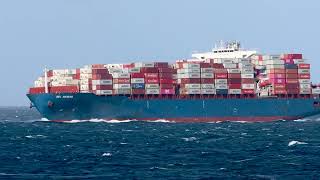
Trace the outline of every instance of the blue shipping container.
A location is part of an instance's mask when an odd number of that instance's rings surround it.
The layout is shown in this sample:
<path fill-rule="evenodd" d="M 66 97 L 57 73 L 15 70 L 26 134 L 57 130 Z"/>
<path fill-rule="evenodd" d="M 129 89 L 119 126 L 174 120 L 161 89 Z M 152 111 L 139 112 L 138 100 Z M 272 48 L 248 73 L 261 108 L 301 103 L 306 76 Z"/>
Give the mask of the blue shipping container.
<path fill-rule="evenodd" d="M 145 88 L 145 84 L 143 83 L 132 83 L 131 86 L 132 84 L 132 89 L 144 89 Z"/>

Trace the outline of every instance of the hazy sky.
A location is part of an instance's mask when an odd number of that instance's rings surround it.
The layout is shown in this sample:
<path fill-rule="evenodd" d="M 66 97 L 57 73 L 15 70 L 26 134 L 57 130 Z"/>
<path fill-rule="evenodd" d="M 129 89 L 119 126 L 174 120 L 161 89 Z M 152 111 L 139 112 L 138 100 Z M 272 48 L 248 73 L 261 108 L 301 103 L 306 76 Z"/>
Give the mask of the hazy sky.
<path fill-rule="evenodd" d="M 116 63 L 139 60 L 149 61 L 154 60 L 170 60 L 189 57 L 193 51 L 205 51 L 210 49 L 217 40 L 240 40 L 246 48 L 258 48 L 259 51 L 267 53 L 294 52 L 302 52 L 312 65 L 312 81 L 320 81 L 320 23 L 320 1 L 281 0 L 252 0 L 226 1 L 204 0 L 160 0 L 156 1 L 146 0 L 50 0 L 0 0 L 0 75 L 1 79 L 0 92 L 0 106 L 27 105 L 29 102 L 25 95 L 28 87 L 33 85 L 33 81 L 42 73 L 42 69 L 46 66 L 50 68 L 72 68 L 94 63 Z"/>

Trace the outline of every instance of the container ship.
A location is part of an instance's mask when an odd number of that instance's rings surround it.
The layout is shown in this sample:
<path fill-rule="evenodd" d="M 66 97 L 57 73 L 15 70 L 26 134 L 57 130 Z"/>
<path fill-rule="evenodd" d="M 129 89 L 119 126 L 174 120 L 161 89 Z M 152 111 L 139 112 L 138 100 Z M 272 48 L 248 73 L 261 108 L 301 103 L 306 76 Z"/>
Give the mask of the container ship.
<path fill-rule="evenodd" d="M 273 55 L 262 54 L 252 50 L 241 49 L 239 42 L 229 42 L 220 44 L 209 52 L 199 53 L 194 53 L 191 58 L 169 62 L 149 61 L 120 64 L 94 64 L 74 69 L 59 69 L 47 70 L 34 82 L 34 86 L 29 89 L 27 95 L 31 102 L 31 106 L 36 108 L 44 118 L 54 121 L 60 121 L 93 119 L 140 120 L 153 121 L 161 119 L 178 122 L 206 122 L 229 121 L 243 121 L 252 122 L 282 120 L 292 120 L 314 115 L 320 113 L 320 86 L 312 84 L 310 80 L 310 66 L 302 54 L 288 53 Z"/>

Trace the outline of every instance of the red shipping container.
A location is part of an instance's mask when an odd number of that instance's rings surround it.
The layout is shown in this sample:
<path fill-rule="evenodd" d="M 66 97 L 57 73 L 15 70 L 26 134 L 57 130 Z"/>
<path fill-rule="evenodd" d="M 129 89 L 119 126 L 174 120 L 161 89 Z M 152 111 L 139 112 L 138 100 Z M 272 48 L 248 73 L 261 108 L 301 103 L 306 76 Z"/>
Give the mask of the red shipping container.
<path fill-rule="evenodd" d="M 135 63 L 130 63 L 132 64 L 123 64 L 123 68 L 128 69 L 130 69 L 135 67 L 134 64 Z"/>
<path fill-rule="evenodd" d="M 254 84 L 255 82 L 256 81 L 252 78 L 242 78 L 241 81 L 241 83 L 246 84 Z M 231 80 L 233 79 L 229 79 L 229 81 Z"/>
<path fill-rule="evenodd" d="M 170 68 L 160 68 L 158 69 L 160 73 L 173 73 L 174 71 L 174 69 Z"/>
<path fill-rule="evenodd" d="M 310 64 L 298 64 L 298 68 L 301 69 L 310 69 Z"/>
<path fill-rule="evenodd" d="M 242 89 L 241 93 L 244 94 L 255 94 L 255 93 L 254 89 Z"/>
<path fill-rule="evenodd" d="M 173 84 L 160 84 L 160 88 L 163 89 L 169 89 L 173 88 Z"/>
<path fill-rule="evenodd" d="M 283 54 L 282 57 L 282 59 L 302 59 L 303 55 L 302 57 L 302 54 Z"/>
<path fill-rule="evenodd" d="M 160 74 L 156 73 L 145 73 L 144 76 L 145 74 L 145 78 L 158 78 L 158 75 Z"/>
<path fill-rule="evenodd" d="M 287 94 L 287 91 L 285 89 L 279 90 L 281 89 L 277 90 L 274 90 L 270 93 L 275 94 Z"/>
<path fill-rule="evenodd" d="M 132 88 L 131 93 L 136 95 L 141 94 L 145 94 L 145 89 L 133 89 Z"/>
<path fill-rule="evenodd" d="M 284 62 L 287 64 L 294 64 L 294 60 L 292 59 L 284 59 Z"/>
<path fill-rule="evenodd" d="M 76 70 L 76 74 L 80 74 L 80 69 L 78 67 Z"/>
<path fill-rule="evenodd" d="M 201 82 L 200 78 L 182 78 L 181 80 L 181 84 L 197 84 L 201 83 Z"/>
<path fill-rule="evenodd" d="M 227 74 L 228 73 L 227 69 L 214 69 L 214 73 L 219 74 Z"/>
<path fill-rule="evenodd" d="M 270 73 L 275 73 L 276 74 L 281 73 L 285 73 L 285 69 L 270 69 L 270 71 L 269 69 Z"/>
<path fill-rule="evenodd" d="M 154 65 L 155 63 L 155 67 L 162 68 L 168 68 L 169 66 L 168 62 L 155 62 Z"/>
<path fill-rule="evenodd" d="M 36 94 L 45 93 L 45 87 L 31 87 L 33 88 L 29 88 L 29 94 Z"/>
<path fill-rule="evenodd" d="M 286 87 L 286 85 L 284 84 L 274 84 L 273 87 L 275 89 L 285 89 Z"/>
<path fill-rule="evenodd" d="M 211 84 L 215 82 L 215 79 L 213 78 L 201 78 L 201 83 L 204 84 Z"/>
<path fill-rule="evenodd" d="M 209 68 L 213 66 L 209 63 L 200 63 L 200 67 L 203 68 Z"/>
<path fill-rule="evenodd" d="M 148 84 L 159 84 L 159 79 L 157 78 L 152 78 L 154 79 L 149 78 L 147 79 L 145 79 L 145 83 Z"/>
<path fill-rule="evenodd" d="M 174 82 L 174 80 L 172 79 L 165 79 L 161 78 L 160 80 L 160 84 L 173 84 Z"/>
<path fill-rule="evenodd" d="M 129 84 L 130 82 L 130 78 L 114 78 L 113 80 L 113 84 Z"/>
<path fill-rule="evenodd" d="M 228 76 L 229 79 L 234 78 L 241 78 L 241 74 L 239 73 L 229 73 Z"/>
<path fill-rule="evenodd" d="M 140 72 L 145 73 L 158 73 L 158 69 L 154 67 L 142 67 L 140 70 Z"/>
<path fill-rule="evenodd" d="M 159 77 L 162 78 L 172 78 L 172 75 L 174 74 L 170 73 L 159 73 Z"/>
<path fill-rule="evenodd" d="M 160 94 L 175 94 L 175 90 L 173 88 L 171 89 L 160 89 Z"/>
<path fill-rule="evenodd" d="M 92 69 L 92 74 L 109 74 L 108 70 L 105 68 L 101 68 L 103 69 Z"/>
<path fill-rule="evenodd" d="M 50 93 L 75 93 L 79 92 L 79 90 L 78 86 L 53 86 L 55 87 L 50 87 L 49 89 Z"/>
<path fill-rule="evenodd" d="M 73 79 L 80 79 L 80 74 L 74 74 L 72 75 Z"/>
<path fill-rule="evenodd" d="M 281 78 L 277 78 L 273 79 L 275 78 L 270 78 L 269 81 L 274 84 L 285 84 L 286 80 L 285 82 L 285 79 Z"/>
<path fill-rule="evenodd" d="M 299 74 L 298 77 L 299 75 L 299 79 L 310 79 L 310 74 Z"/>
<path fill-rule="evenodd" d="M 286 79 L 297 79 L 298 78 L 298 74 L 286 74 Z"/>
<path fill-rule="evenodd" d="M 54 71 L 50 70 L 48 71 L 47 72 L 47 77 L 52 77 L 53 76 L 53 72 Z"/>
<path fill-rule="evenodd" d="M 298 79 L 286 79 L 286 83 L 288 84 L 292 84 L 299 83 Z"/>
<path fill-rule="evenodd" d="M 241 89 L 242 86 L 240 82 L 239 84 L 229 84 L 229 89 Z"/>
<path fill-rule="evenodd" d="M 298 83 L 289 83 L 291 84 L 286 84 L 286 89 L 299 89 L 300 87 Z"/>
<path fill-rule="evenodd" d="M 298 74 L 298 69 L 287 69 L 285 70 L 287 74 Z"/>
<path fill-rule="evenodd" d="M 131 78 L 144 78 L 144 73 L 131 73 Z"/>
<path fill-rule="evenodd" d="M 273 74 L 268 74 L 268 77 L 271 78 L 285 78 L 286 77 L 285 74 L 281 74 L 279 73 L 275 74 L 271 73 Z"/>
<path fill-rule="evenodd" d="M 219 69 L 224 69 L 224 68 L 223 64 L 213 63 L 211 64 L 212 68 Z"/>
<path fill-rule="evenodd" d="M 98 90 L 112 90 L 113 89 L 113 85 L 95 85 L 97 91 Z"/>
<path fill-rule="evenodd" d="M 287 94 L 300 94 L 300 90 L 298 89 L 287 89 L 286 92 L 287 90 Z"/>
<path fill-rule="evenodd" d="M 92 78 L 93 80 L 108 79 L 112 79 L 112 75 L 110 74 L 92 74 Z"/>
<path fill-rule="evenodd" d="M 105 68 L 104 65 L 105 64 L 92 64 L 92 68 L 94 69 L 98 69 Z"/>
<path fill-rule="evenodd" d="M 231 84 L 241 84 L 242 80 L 241 78 L 231 78 L 233 79 L 228 79 L 228 83 Z"/>
<path fill-rule="evenodd" d="M 228 75 L 227 73 L 216 73 L 215 76 L 216 79 L 227 79 Z"/>

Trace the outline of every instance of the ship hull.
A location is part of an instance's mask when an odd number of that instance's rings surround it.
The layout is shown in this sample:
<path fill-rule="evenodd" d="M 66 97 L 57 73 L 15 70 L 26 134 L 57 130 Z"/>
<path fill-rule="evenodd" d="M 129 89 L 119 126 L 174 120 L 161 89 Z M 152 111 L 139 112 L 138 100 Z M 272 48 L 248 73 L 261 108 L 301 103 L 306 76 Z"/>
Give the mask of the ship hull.
<path fill-rule="evenodd" d="M 152 121 L 162 119 L 178 122 L 207 122 L 230 121 L 262 122 L 280 120 L 292 120 L 314 115 L 319 114 L 320 110 L 319 106 L 314 105 L 319 103 L 319 99 L 305 98 L 260 98 L 236 99 L 230 98 L 214 99 L 132 99 L 126 96 L 99 96 L 89 93 L 70 93 L 52 94 L 27 94 L 28 97 L 43 117 L 55 121 L 61 121 L 89 119 L 97 118 L 100 119 L 113 119 L 122 120 L 131 119 Z"/>

